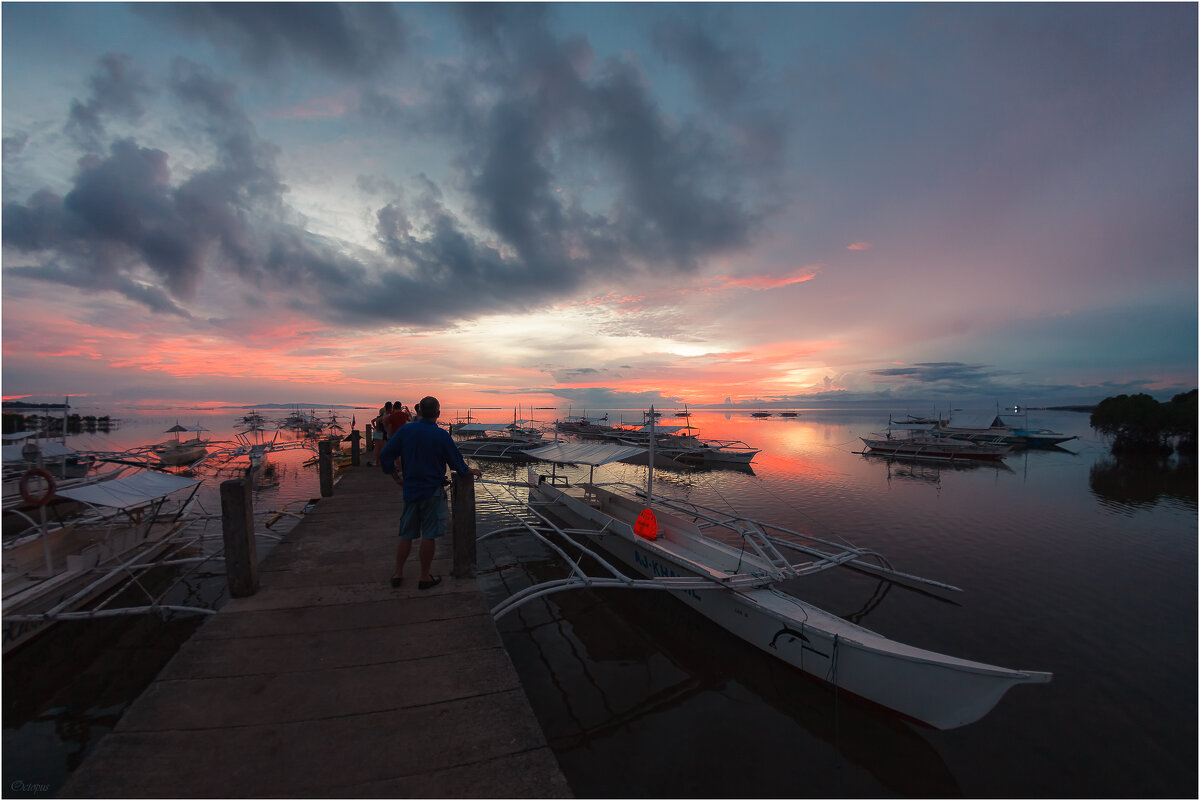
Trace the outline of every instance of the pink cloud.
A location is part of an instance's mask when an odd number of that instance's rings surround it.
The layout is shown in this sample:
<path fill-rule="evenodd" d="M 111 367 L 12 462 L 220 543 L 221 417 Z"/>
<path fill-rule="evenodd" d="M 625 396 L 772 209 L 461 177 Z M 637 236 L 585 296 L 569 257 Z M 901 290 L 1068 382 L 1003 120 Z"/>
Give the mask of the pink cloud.
<path fill-rule="evenodd" d="M 859 241 L 846 246 L 848 250 L 859 251 L 869 250 L 873 245 L 869 242 Z"/>
<path fill-rule="evenodd" d="M 723 282 L 714 289 L 724 289 L 736 287 L 746 288 L 754 290 L 763 290 L 772 289 L 813 280 L 817 274 L 816 269 L 810 266 L 804 266 L 784 276 L 767 275 L 756 275 L 741 277 L 722 276 L 715 280 Z"/>

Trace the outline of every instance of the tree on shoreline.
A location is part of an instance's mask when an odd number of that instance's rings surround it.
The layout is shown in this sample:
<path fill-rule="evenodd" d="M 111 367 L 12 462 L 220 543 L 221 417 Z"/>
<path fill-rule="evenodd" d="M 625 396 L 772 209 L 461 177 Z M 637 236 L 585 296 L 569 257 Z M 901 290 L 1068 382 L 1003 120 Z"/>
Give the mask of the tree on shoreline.
<path fill-rule="evenodd" d="M 1089 419 L 1092 428 L 1113 438 L 1112 453 L 1169 454 L 1173 449 L 1172 438 L 1180 450 L 1194 451 L 1197 439 L 1197 389 L 1174 396 L 1168 404 L 1162 404 L 1146 393 L 1108 397 L 1096 406 Z"/>

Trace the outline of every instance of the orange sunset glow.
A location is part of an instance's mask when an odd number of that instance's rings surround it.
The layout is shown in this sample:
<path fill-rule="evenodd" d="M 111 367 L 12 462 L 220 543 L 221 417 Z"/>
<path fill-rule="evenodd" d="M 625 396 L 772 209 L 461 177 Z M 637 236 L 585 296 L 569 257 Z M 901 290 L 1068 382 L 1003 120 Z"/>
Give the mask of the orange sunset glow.
<path fill-rule="evenodd" d="M 284 25 L 271 48 L 257 52 L 237 5 L 139 8 L 99 3 L 68 23 L 47 4 L 14 4 L 7 15 L 4 92 L 3 383 L 13 396 L 245 403 L 364 403 L 439 390 L 456 404 L 622 408 L 691 405 L 889 404 L 897 400 L 1086 403 L 1120 392 L 1184 392 L 1197 382 L 1195 63 L 1167 4 L 1133 8 L 834 6 L 646 6 L 496 5 L 495 46 L 483 46 L 465 5 L 336 6 L 344 21 L 368 9 L 421 36 L 382 50 L 326 52 L 320 37 L 292 39 Z M 1047 44 L 1046 25 L 1097 44 L 1085 53 Z M 213 13 L 214 29 L 175 20 Z M 878 25 L 891 39 L 862 39 Z"/>

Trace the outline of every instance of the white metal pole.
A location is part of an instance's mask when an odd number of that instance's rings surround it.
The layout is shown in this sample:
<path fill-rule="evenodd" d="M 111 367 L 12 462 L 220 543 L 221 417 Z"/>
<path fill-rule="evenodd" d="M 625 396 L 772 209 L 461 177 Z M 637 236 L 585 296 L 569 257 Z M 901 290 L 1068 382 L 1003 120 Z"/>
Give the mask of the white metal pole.
<path fill-rule="evenodd" d="M 649 413 L 649 441 L 648 464 L 647 489 L 647 501 L 653 501 L 652 490 L 654 470 L 655 454 L 655 411 L 652 404 Z"/>

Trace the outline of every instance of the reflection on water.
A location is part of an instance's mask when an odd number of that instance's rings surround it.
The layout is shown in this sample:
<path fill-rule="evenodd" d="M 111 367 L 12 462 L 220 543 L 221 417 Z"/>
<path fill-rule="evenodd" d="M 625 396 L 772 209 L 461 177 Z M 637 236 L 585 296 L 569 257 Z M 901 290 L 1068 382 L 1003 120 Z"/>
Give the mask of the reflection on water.
<path fill-rule="evenodd" d="M 1164 500 L 1176 501 L 1193 510 L 1197 510 L 1197 465 L 1193 458 L 1139 458 L 1126 456 L 1119 459 L 1112 457 L 1098 460 L 1090 469 L 1089 480 L 1091 490 L 1102 503 L 1116 511 L 1128 511 L 1132 509 L 1149 509 Z"/>
<path fill-rule="evenodd" d="M 1011 667 L 1054 671 L 1049 685 L 1013 688 L 990 715 L 973 725 L 945 733 L 911 724 L 806 678 L 662 595 L 611 590 L 560 593 L 525 605 L 499 623 L 531 701 L 575 793 L 584 797 L 639 795 L 650 797 L 980 796 L 1039 797 L 1194 795 L 1196 787 L 1196 498 L 1180 475 L 1151 471 L 1128 515 L 1111 515 L 1112 500 L 1097 493 L 1093 476 L 1106 476 L 1107 445 L 1087 428 L 1087 415 L 1049 412 L 1038 424 L 1081 437 L 1069 448 L 1013 454 L 1000 465 L 933 464 L 861 456 L 858 435 L 877 427 L 887 414 L 830 411 L 783 419 L 695 412 L 701 436 L 744 440 L 761 449 L 752 474 L 656 470 L 656 491 L 720 508 L 729 507 L 806 532 L 881 551 L 896 567 L 964 588 L 942 599 L 847 571 L 829 571 L 789 583 L 784 588 L 842 616 L 916 646 Z M 508 535 L 480 546 L 481 584 L 493 602 L 537 580 L 565 576 L 565 567 L 529 540 Z M 617 465 L 597 471 L 597 479 L 644 485 L 645 468 Z"/>
<path fill-rule="evenodd" d="M 5 656 L 3 672 L 3 704 L 5 797 L 46 797 L 47 792 L 35 789 L 40 783 L 56 790 L 102 736 L 113 729 L 125 711 L 201 622 L 193 617 L 165 621 L 152 616 L 62 622 L 21 650 L 18 656 Z"/>
<path fill-rule="evenodd" d="M 57 623 L 29 644 L 3 658 L 4 745 L 5 797 L 44 797 L 55 792 L 103 734 L 111 730 L 119 718 L 202 621 L 198 616 L 170 615 L 163 617 L 146 616 Z M 110 453 L 144 446 L 163 440 L 165 431 L 180 421 L 206 428 L 215 448 L 232 441 L 244 412 L 235 410 L 122 411 L 112 413 L 120 425 L 71 428 L 66 443 L 77 450 Z M 273 452 L 254 490 L 256 531 L 282 535 L 296 523 L 286 512 L 299 509 L 317 490 L 317 468 L 305 464 L 314 453 L 302 449 Z M 140 579 L 151 595 L 166 592 L 162 604 L 219 608 L 227 598 L 227 585 L 220 563 L 209 563 L 182 575 L 177 568 L 157 570 Z M 198 496 L 198 526 L 214 549 L 221 543 L 219 488 L 221 481 L 245 474 L 247 458 L 207 463 L 191 474 L 204 481 Z M 277 541 L 270 535 L 258 538 L 257 551 L 262 559 Z M 145 603 L 145 594 L 136 589 L 130 593 L 130 605 Z M 295 439 L 291 432 L 281 432 L 281 438 Z"/>
<path fill-rule="evenodd" d="M 621 798 L 633 788 L 646 797 L 774 797 L 859 795 L 952 796 L 962 793 L 942 758 L 916 730 L 884 710 L 838 698 L 836 691 L 761 653 L 665 594 L 606 591 L 556 594 L 544 604 L 529 604 L 500 621 L 502 633 L 551 745 L 578 795 Z M 488 542 L 488 560 L 497 564 L 480 579 L 487 596 L 493 602 L 527 584 L 562 576 L 562 566 L 551 561 L 520 557 L 510 549 L 522 549 L 508 538 Z M 864 606 L 877 604 L 888 591 L 878 587 Z M 805 761 L 787 760 L 787 753 L 803 750 Z M 706 769 L 681 771 L 671 766 L 685 764 Z M 730 737 L 711 738 L 714 729 L 730 732 Z M 824 770 L 813 773 L 811 760 Z"/>
<path fill-rule="evenodd" d="M 693 412 L 701 437 L 740 440 L 761 449 L 750 474 L 723 470 L 656 470 L 658 491 L 718 508 L 732 508 L 790 528 L 884 552 L 895 567 L 962 587 L 948 602 L 852 572 L 827 570 L 785 588 L 824 608 L 913 645 L 1005 666 L 1055 672 L 1052 684 L 1016 688 L 981 722 L 948 733 L 917 727 L 809 679 L 656 592 L 570 591 L 533 601 L 500 620 L 499 627 L 527 694 L 573 789 L 581 797 L 947 797 L 1195 797 L 1197 785 L 1197 560 L 1195 468 L 1118 466 L 1087 426 L 1087 415 L 1054 412 L 1029 422 L 1081 437 L 1066 450 L 1014 454 L 1001 467 L 922 464 L 862 456 L 859 437 L 886 422 L 887 411 L 801 410 L 799 417 L 754 419 L 743 413 Z M 115 721 L 195 622 L 146 619 L 64 626 L 61 643 L 4 660 L 5 777 L 55 784 Z M 566 574 L 556 557 L 530 537 L 507 534 L 480 543 L 480 584 L 491 604 L 538 580 Z M 313 496 L 317 477 L 299 451 L 278 454 L 281 482 L 255 497 L 259 514 Z M 134 444 L 149 442 L 177 421 L 171 411 L 147 422 L 124 414 L 118 436 L 140 433 Z M 477 491 L 480 533 L 511 522 L 489 492 Z M 615 465 L 597 471 L 597 480 L 645 485 L 646 467 Z M 481 462 L 487 480 L 502 483 L 524 480 L 524 467 Z M 218 439 L 236 417 L 229 411 L 200 418 Z M 92 654 L 74 671 L 62 654 Z M 203 595 L 203 581 L 182 591 Z"/>

